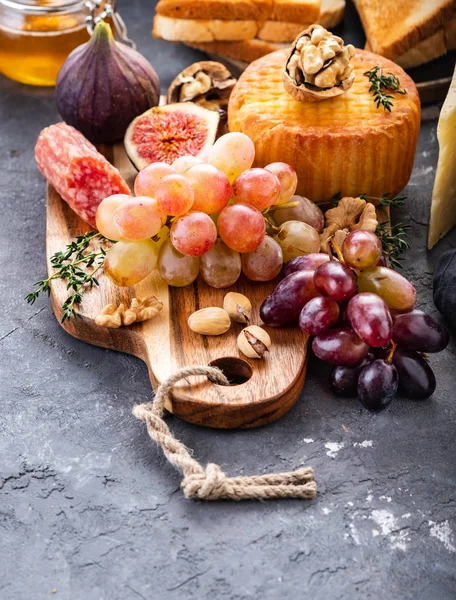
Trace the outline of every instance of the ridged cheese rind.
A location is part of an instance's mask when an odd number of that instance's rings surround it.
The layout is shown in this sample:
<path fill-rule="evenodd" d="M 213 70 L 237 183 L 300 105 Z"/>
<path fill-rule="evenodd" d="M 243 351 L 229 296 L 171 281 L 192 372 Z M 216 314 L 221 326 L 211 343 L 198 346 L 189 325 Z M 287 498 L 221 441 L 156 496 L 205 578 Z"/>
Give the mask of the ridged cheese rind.
<path fill-rule="evenodd" d="M 451 85 L 440 114 L 437 129 L 437 135 L 439 146 L 439 155 L 432 196 L 428 237 L 428 248 L 430 249 L 447 233 L 456 225 L 456 67 Z"/>
<path fill-rule="evenodd" d="M 255 164 L 260 167 L 279 160 L 291 164 L 298 173 L 298 192 L 318 203 L 329 201 L 334 195 L 353 196 L 363 193 L 373 196 L 381 196 L 384 192 L 398 193 L 407 183 L 411 174 L 420 125 L 420 101 L 414 81 L 397 65 L 368 51 L 357 50 L 352 62 L 355 69 L 355 83 L 346 93 L 335 98 L 312 103 L 295 101 L 284 89 L 282 81 L 282 69 L 289 50 L 280 50 L 255 61 L 242 74 L 230 97 L 228 120 L 230 131 L 242 131 L 254 141 L 256 152 Z M 401 86 L 407 90 L 407 95 L 394 94 L 392 113 L 377 107 L 369 90 L 369 80 L 362 74 L 381 62 L 385 71 L 399 76 Z"/>

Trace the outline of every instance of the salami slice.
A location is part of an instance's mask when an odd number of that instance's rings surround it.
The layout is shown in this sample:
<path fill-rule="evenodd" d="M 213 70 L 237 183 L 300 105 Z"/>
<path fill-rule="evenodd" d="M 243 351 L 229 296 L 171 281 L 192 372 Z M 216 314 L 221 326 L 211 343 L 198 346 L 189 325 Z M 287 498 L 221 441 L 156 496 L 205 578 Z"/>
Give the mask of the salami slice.
<path fill-rule="evenodd" d="M 131 194 L 130 188 L 118 171 L 78 130 L 62 122 L 46 127 L 40 134 L 35 149 L 35 157 L 39 170 L 48 181 L 76 213 L 86 222 L 95 228 L 95 217 L 97 208 L 101 201 L 108 196 L 115 194 Z"/>

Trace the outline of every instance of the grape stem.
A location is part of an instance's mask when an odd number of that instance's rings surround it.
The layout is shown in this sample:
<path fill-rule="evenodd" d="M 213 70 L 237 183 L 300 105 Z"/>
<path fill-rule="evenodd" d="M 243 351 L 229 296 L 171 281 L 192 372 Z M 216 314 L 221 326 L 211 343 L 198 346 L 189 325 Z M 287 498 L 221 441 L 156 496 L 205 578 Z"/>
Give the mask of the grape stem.
<path fill-rule="evenodd" d="M 266 212 L 270 210 L 274 211 L 284 209 L 295 208 L 300 204 L 296 201 L 292 201 L 294 202 L 290 202 L 280 205 L 274 205 L 270 207 L 266 210 Z"/>
<path fill-rule="evenodd" d="M 387 357 L 385 361 L 389 366 L 392 362 L 395 351 L 397 347 L 397 344 L 391 339 L 390 341 L 391 347 Z"/>
<path fill-rule="evenodd" d="M 345 264 L 345 261 L 343 257 L 342 251 L 338 243 L 334 239 L 331 239 L 331 245 L 337 256 L 339 261 L 344 264 Z"/>
<path fill-rule="evenodd" d="M 280 228 L 276 226 L 268 216 L 264 213 L 263 212 L 263 217 L 266 222 L 271 229 L 274 233 L 278 233 L 280 230 Z"/>

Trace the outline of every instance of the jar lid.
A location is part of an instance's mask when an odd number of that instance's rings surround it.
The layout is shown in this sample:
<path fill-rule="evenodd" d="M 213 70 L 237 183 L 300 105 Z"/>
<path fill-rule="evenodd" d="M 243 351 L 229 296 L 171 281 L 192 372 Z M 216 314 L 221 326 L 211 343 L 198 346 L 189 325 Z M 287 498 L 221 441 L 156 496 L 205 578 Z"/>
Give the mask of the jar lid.
<path fill-rule="evenodd" d="M 86 3 L 85 0 L 0 0 L 0 5 L 22 12 L 29 14 L 38 14 L 61 13 L 75 12 L 84 8 Z"/>

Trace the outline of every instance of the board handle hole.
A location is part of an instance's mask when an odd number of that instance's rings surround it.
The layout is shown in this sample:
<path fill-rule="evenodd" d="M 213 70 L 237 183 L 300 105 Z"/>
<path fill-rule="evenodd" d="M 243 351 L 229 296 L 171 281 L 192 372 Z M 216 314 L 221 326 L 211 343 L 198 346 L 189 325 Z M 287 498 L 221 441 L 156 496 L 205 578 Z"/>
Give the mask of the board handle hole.
<path fill-rule="evenodd" d="M 237 386 L 246 383 L 251 377 L 253 373 L 252 367 L 244 360 L 236 357 L 225 357 L 217 359 L 210 362 L 209 365 L 220 369 L 229 381 L 231 386 Z"/>

